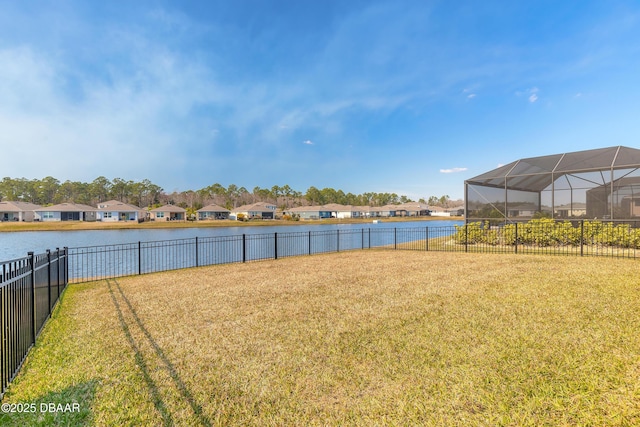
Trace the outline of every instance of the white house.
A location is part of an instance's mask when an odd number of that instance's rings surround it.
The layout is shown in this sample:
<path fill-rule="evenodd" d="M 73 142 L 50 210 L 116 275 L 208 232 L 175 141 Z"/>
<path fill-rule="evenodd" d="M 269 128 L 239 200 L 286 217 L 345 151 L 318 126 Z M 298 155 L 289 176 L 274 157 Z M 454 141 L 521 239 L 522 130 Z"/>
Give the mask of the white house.
<path fill-rule="evenodd" d="M 324 209 L 331 212 L 333 217 L 341 219 L 348 218 L 357 218 L 361 217 L 362 211 L 361 207 L 356 207 L 349 205 L 344 205 L 331 203 L 323 206 Z"/>
<path fill-rule="evenodd" d="M 97 205 L 97 215 L 96 217 L 98 221 L 114 222 L 121 221 L 134 221 L 141 222 L 148 218 L 146 211 L 138 207 L 115 200 L 105 202 L 102 202 Z"/>

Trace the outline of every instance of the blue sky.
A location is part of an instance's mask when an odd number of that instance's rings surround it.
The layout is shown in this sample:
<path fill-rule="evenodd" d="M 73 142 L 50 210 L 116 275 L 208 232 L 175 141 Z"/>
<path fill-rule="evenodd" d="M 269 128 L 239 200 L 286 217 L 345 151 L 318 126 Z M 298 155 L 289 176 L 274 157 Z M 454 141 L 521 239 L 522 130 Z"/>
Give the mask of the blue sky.
<path fill-rule="evenodd" d="M 269 187 L 286 184 L 303 193 L 309 186 L 331 187 L 353 193 L 394 192 L 415 198 L 446 195 L 462 198 L 464 180 L 519 158 L 618 145 L 640 148 L 640 3 L 634 0 L 580 1 L 357 1 L 271 1 L 247 0 L 158 2 L 17 1 L 0 1 L 0 176 L 90 181 L 101 175 L 133 180 L 149 179 L 169 191 L 202 188 L 211 184 Z"/>

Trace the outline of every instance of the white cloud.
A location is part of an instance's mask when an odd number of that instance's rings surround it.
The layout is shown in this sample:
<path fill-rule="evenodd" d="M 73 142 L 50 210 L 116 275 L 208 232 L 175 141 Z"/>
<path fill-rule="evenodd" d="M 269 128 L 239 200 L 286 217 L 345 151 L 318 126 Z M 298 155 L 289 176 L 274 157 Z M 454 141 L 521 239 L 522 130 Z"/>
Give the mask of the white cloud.
<path fill-rule="evenodd" d="M 476 97 L 477 95 L 474 93 L 472 93 L 468 95 L 467 98 L 468 99 L 472 99 Z"/>
<path fill-rule="evenodd" d="M 41 50 L 30 48 L 0 49 L 0 63 L 11 65 L 0 69 L 0 128 L 4 130 L 0 136 L 0 148 L 8 158 L 21 159 L 20 147 L 28 146 L 34 155 L 27 161 L 17 161 L 3 167 L 5 176 L 37 178 L 50 175 L 62 180 L 67 179 L 89 181 L 98 175 L 130 177 L 133 171 L 139 176 L 145 176 L 157 182 L 158 170 L 178 175 L 183 172 L 187 154 L 175 147 L 187 141 L 205 141 L 189 145 L 195 150 L 216 136 L 218 129 L 204 131 L 205 121 L 195 122 L 178 131 L 175 124 L 182 122 L 194 105 L 199 105 L 208 100 L 202 93 L 212 92 L 215 87 L 208 83 L 207 75 L 197 64 L 187 63 L 159 67 L 161 60 L 168 58 L 153 51 L 148 54 L 148 67 L 137 66 L 138 78 L 114 73 L 110 83 L 80 72 L 73 75 L 78 86 L 69 91 L 66 82 L 70 79 L 67 66 Z"/>
<path fill-rule="evenodd" d="M 302 144 L 309 145 L 314 145 L 314 143 L 310 140 L 306 140 L 302 142 L 304 143 Z"/>
<path fill-rule="evenodd" d="M 449 173 L 457 173 L 466 171 L 469 168 L 463 167 L 464 168 L 458 167 L 454 167 L 456 168 L 444 169 L 440 169 L 440 172 L 448 174 Z"/>
<path fill-rule="evenodd" d="M 519 97 L 523 96 L 527 96 L 528 101 L 531 103 L 535 103 L 539 98 L 538 94 L 539 90 L 537 87 L 534 87 L 527 89 L 524 91 L 519 91 L 515 92 L 515 95 Z"/>

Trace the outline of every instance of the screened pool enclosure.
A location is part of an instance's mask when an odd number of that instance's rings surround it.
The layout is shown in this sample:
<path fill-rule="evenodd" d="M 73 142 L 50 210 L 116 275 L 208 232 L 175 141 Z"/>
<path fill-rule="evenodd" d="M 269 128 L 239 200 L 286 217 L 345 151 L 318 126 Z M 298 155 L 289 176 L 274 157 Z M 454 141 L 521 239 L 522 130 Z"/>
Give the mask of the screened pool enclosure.
<path fill-rule="evenodd" d="M 545 217 L 561 219 L 605 219 L 619 220 L 640 219 L 640 150 L 622 146 L 521 159 L 465 181 L 465 204 L 467 220 L 498 219 L 508 222 L 525 221 L 537 217 Z"/>

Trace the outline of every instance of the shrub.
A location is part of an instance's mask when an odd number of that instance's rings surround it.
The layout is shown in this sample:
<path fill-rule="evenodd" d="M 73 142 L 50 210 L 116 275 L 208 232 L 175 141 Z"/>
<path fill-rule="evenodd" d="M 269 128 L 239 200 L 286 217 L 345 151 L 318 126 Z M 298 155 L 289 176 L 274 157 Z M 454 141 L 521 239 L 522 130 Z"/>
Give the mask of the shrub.
<path fill-rule="evenodd" d="M 507 224 L 500 227 L 491 227 L 489 221 L 481 222 L 474 222 L 461 226 L 456 226 L 456 232 L 453 237 L 456 243 L 463 244 L 513 245 L 518 244 L 531 245 L 543 247 L 556 246 L 577 246 L 581 244 L 610 246 L 628 248 L 640 248 L 640 229 L 631 228 L 628 224 L 603 223 L 599 221 L 585 221 L 581 224 L 575 225 L 568 221 L 559 222 L 549 218 L 535 218 L 526 223 L 518 224 Z"/>
<path fill-rule="evenodd" d="M 484 236 L 483 224 L 480 222 L 475 222 L 464 225 L 460 226 L 456 226 L 456 233 L 454 236 L 455 242 L 462 244 L 484 243 Z"/>

